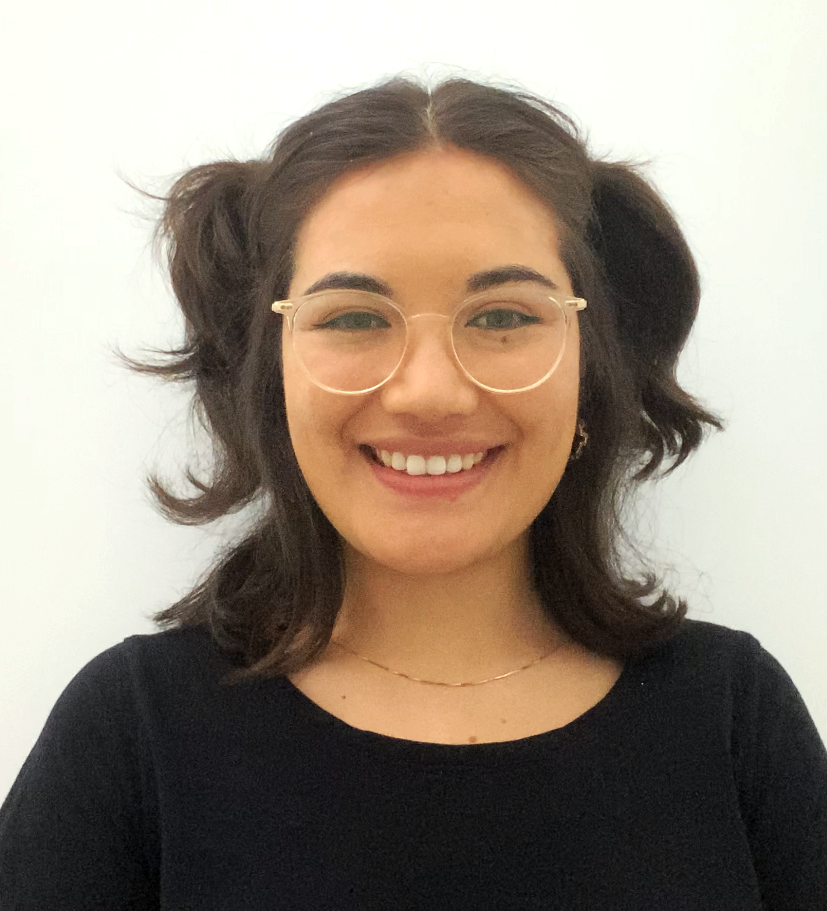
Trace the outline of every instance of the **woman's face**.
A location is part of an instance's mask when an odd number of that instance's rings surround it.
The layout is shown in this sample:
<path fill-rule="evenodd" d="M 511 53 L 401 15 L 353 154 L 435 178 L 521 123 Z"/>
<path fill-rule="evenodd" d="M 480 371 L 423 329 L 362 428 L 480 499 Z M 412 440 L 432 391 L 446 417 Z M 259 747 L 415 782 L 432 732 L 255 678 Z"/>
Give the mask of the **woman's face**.
<path fill-rule="evenodd" d="M 576 314 L 572 313 L 564 356 L 549 380 L 529 391 L 504 396 L 475 386 L 460 370 L 452 356 L 443 321 L 420 320 L 401 368 L 385 386 L 361 396 L 338 395 L 316 387 L 298 364 L 286 326 L 283 335 L 284 390 L 290 434 L 297 459 L 312 494 L 346 544 L 367 559 L 404 573 L 444 573 L 465 569 L 525 544 L 529 526 L 555 491 L 570 455 L 577 417 L 579 381 L 579 332 Z M 391 288 L 390 298 L 408 315 L 433 312 L 448 315 L 469 293 L 466 282 L 474 273 L 515 265 L 531 268 L 555 283 L 564 297 L 574 294 L 560 256 L 555 218 L 503 165 L 471 152 L 450 148 L 406 154 L 342 177 L 302 223 L 297 239 L 291 297 L 300 296 L 330 272 L 345 272 L 371 275 Z M 468 472 L 448 473 L 435 480 L 452 488 L 429 495 L 429 477 L 412 478 L 374 463 L 367 447 L 400 451 L 403 455 L 461 455 L 501 447 Z"/>

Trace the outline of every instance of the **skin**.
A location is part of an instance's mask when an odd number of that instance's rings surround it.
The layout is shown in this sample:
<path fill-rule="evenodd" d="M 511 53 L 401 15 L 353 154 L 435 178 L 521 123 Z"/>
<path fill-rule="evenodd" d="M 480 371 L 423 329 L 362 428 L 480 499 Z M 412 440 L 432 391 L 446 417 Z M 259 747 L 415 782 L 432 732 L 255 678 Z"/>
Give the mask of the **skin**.
<path fill-rule="evenodd" d="M 344 603 L 333 635 L 358 652 L 396 670 L 432 680 L 473 680 L 509 671 L 553 649 L 566 637 L 543 615 L 529 576 L 528 528 L 554 492 L 570 457 L 577 419 L 580 339 L 577 315 L 573 313 L 564 357 L 552 377 L 534 390 L 502 396 L 476 387 L 458 370 L 447 345 L 436 331 L 421 332 L 402 369 L 382 388 L 361 396 L 339 396 L 316 387 L 297 364 L 287 330 L 283 335 L 284 387 L 289 428 L 296 456 L 311 492 L 342 538 L 348 579 Z M 565 296 L 574 294 L 561 258 L 555 216 L 500 163 L 464 150 L 448 147 L 406 154 L 343 176 L 310 213 L 299 230 L 290 296 L 298 296 L 328 272 L 344 270 L 371 274 L 391 285 L 395 302 L 407 313 L 449 312 L 466 296 L 465 279 L 475 271 L 516 264 L 531 267 L 556 282 Z M 456 498 L 404 499 L 378 483 L 357 444 L 383 436 L 471 436 L 494 440 L 507 446 L 480 485 Z M 365 673 L 386 674 L 336 649 L 336 660 L 354 662 Z"/>

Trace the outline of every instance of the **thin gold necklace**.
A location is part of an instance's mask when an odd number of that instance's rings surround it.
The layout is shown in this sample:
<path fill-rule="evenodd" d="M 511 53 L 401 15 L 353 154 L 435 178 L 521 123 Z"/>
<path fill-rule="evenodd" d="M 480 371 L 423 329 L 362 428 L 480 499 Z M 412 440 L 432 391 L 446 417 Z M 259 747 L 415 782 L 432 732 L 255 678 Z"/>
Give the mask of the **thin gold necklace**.
<path fill-rule="evenodd" d="M 451 687 L 460 687 L 475 686 L 501 679 L 511 676 L 533 666 L 556 652 L 563 646 L 564 642 L 560 642 L 552 651 L 527 665 L 511 672 L 484 680 L 480 681 L 464 683 L 449 683 L 430 681 L 410 676 L 401 672 L 394 671 L 389 668 L 362 656 L 343 644 L 337 640 L 331 640 L 337 645 L 361 659 L 391 673 L 416 682 L 432 685 Z"/>

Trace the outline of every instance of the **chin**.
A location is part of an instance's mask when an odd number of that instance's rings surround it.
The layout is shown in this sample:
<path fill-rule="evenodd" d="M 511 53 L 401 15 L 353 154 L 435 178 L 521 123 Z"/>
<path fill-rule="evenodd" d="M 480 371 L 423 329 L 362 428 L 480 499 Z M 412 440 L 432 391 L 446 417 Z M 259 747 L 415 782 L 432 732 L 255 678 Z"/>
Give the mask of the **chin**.
<path fill-rule="evenodd" d="M 362 541 L 347 545 L 357 551 L 361 557 L 403 575 L 447 575 L 464 570 L 478 563 L 490 560 L 508 545 L 482 544 L 475 545 L 465 539 L 462 547 L 457 547 L 457 533 L 445 536 L 430 537 L 427 541 L 406 545 L 400 539 L 389 545 L 389 538 L 372 542 Z"/>

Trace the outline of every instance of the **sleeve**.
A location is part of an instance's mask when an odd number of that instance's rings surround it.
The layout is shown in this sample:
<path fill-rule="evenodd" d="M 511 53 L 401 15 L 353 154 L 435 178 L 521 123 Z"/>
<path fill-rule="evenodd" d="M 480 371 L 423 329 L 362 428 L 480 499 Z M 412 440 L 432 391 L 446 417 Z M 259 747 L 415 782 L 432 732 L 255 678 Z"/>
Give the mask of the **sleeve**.
<path fill-rule="evenodd" d="M 150 856 L 146 805 L 148 766 L 141 760 L 139 723 L 123 647 L 117 645 L 93 659 L 72 679 L 57 701 L 0 810 L 0 908 L 4 911 L 141 911 L 158 908 L 158 891 Z"/>
<path fill-rule="evenodd" d="M 770 911 L 824 911 L 827 907 L 827 753 L 825 746 L 798 690 L 780 663 L 749 634 L 744 634 L 748 656 L 736 708 L 735 753 L 742 811 L 765 906 Z"/>

